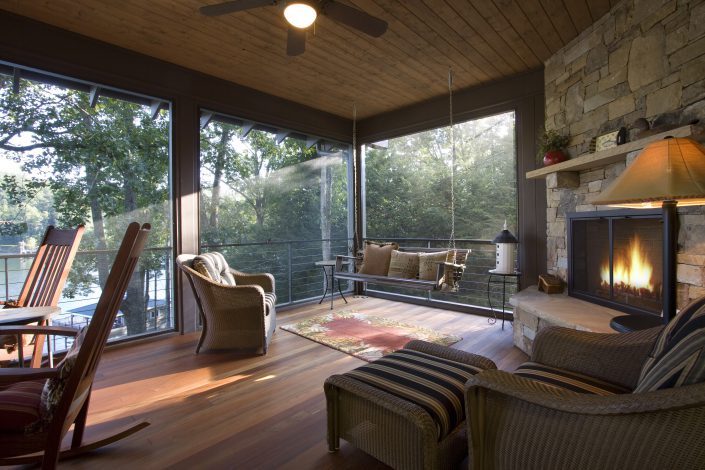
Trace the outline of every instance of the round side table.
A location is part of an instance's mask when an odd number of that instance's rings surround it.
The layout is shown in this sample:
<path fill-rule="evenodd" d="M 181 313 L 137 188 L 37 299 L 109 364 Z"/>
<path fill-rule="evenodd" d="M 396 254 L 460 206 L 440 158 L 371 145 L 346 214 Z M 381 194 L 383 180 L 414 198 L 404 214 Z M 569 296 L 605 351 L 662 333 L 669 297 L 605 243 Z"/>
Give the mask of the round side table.
<path fill-rule="evenodd" d="M 326 260 L 324 261 L 320 261 L 313 263 L 317 266 L 321 267 L 324 273 L 325 287 L 324 293 L 318 304 L 321 304 L 330 290 L 331 304 L 330 309 L 333 310 L 333 305 L 335 285 L 335 274 L 336 260 Z M 338 280 L 338 290 L 345 303 L 348 303 L 340 287 L 340 280 Z M 343 265 L 347 265 L 350 263 L 344 260 Z"/>

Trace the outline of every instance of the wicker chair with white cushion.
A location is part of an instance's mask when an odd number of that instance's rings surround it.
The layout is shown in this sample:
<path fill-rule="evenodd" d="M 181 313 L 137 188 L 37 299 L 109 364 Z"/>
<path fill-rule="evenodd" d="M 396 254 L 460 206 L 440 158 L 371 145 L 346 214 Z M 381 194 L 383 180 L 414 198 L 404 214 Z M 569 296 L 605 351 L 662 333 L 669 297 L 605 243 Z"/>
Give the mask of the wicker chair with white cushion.
<path fill-rule="evenodd" d="M 229 267 L 221 253 L 207 253 L 202 255 L 183 254 L 177 257 L 176 262 L 179 268 L 186 274 L 193 289 L 201 314 L 203 325 L 202 333 L 196 349 L 197 354 L 201 349 L 212 350 L 236 350 L 266 354 L 268 346 L 276 327 L 276 305 L 275 282 L 273 276 L 267 273 L 251 274 L 238 271 Z"/>

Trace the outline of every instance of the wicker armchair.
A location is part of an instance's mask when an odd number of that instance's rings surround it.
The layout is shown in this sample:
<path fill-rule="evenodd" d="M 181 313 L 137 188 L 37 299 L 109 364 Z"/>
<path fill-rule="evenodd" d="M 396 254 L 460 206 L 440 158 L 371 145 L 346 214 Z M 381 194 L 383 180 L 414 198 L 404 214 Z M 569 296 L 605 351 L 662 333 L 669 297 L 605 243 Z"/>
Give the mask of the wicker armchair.
<path fill-rule="evenodd" d="M 267 273 L 250 274 L 227 268 L 235 279 L 236 285 L 226 285 L 212 280 L 193 269 L 193 261 L 196 255 L 182 254 L 176 258 L 177 265 L 186 274 L 193 289 L 201 314 L 203 329 L 196 350 L 197 354 L 202 348 L 215 350 L 232 349 L 266 354 L 269 343 L 276 327 L 275 294 L 275 282 L 273 276 Z"/>
<path fill-rule="evenodd" d="M 705 383 L 653 391 L 602 396 L 575 393 L 507 372 L 490 370 L 472 377 L 466 384 L 466 400 L 470 462 L 470 469 L 590 469 L 601 468 L 620 469 L 703 468 L 705 464 Z M 643 331 L 623 334 L 602 334 L 582 332 L 561 328 L 552 328 L 541 331 L 537 337 L 531 361 L 601 379 L 634 391 L 643 364 L 650 353 L 662 327 Z"/>

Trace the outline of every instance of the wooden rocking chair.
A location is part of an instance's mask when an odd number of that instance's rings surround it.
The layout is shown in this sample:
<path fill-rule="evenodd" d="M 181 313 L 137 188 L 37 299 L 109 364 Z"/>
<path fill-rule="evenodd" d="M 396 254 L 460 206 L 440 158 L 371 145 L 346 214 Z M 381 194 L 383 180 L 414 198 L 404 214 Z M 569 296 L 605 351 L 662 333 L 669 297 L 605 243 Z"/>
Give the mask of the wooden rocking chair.
<path fill-rule="evenodd" d="M 34 369 L 0 369 L 0 413 L 3 418 L 0 423 L 0 465 L 28 464 L 41 462 L 43 469 L 55 468 L 59 459 L 72 457 L 111 443 L 135 433 L 150 423 L 142 422 L 112 436 L 93 443 L 82 443 L 85 428 L 91 390 L 95 374 L 106 343 L 133 272 L 144 247 L 150 226 L 133 223 L 128 227 L 99 300 L 92 320 L 84 332 L 80 346 L 69 353 L 57 368 Z M 77 336 L 78 331 L 63 327 L 31 326 L 0 327 L 0 333 Z M 41 400 L 46 379 L 50 379 L 57 392 L 54 400 Z M 70 449 L 60 450 L 61 442 L 73 423 L 74 429 Z"/>
<path fill-rule="evenodd" d="M 37 251 L 19 296 L 16 301 L 3 302 L 5 308 L 22 307 L 40 307 L 49 306 L 56 307 L 60 298 L 84 231 L 84 227 L 80 226 L 75 229 L 58 230 L 53 226 L 49 226 Z M 44 343 L 44 336 L 36 336 L 34 343 L 34 350 L 31 362 L 31 367 L 39 367 L 41 362 Z M 16 337 L 0 337 L 0 346 L 7 345 L 14 345 Z M 23 356 L 20 360 L 24 360 Z"/>

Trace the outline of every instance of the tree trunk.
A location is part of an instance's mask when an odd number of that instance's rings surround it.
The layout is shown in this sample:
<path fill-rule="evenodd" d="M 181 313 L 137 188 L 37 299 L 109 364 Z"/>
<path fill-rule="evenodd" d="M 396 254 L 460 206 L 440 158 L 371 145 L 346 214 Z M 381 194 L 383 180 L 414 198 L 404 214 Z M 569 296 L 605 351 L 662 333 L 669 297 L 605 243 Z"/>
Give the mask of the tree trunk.
<path fill-rule="evenodd" d="M 222 131 L 216 154 L 216 160 L 214 164 L 214 178 L 213 182 L 211 203 L 209 217 L 209 224 L 211 228 L 217 229 L 219 226 L 219 215 L 221 192 L 221 184 L 225 162 L 227 154 L 226 148 L 229 142 L 232 131 L 229 127 L 221 127 Z"/>
<path fill-rule="evenodd" d="M 327 260 L 331 259 L 331 239 L 332 211 L 332 172 L 330 167 L 325 165 L 321 168 L 320 187 L 320 224 L 322 243 L 322 259 Z"/>
<path fill-rule="evenodd" d="M 134 335 L 144 333 L 146 329 L 147 316 L 145 307 L 147 300 L 147 296 L 145 293 L 146 278 L 148 273 L 144 267 L 144 263 L 140 262 L 128 285 L 126 296 L 121 306 L 125 321 L 128 335 Z M 124 193 L 125 213 L 137 212 L 136 194 L 134 190 L 131 186 L 132 182 L 129 178 L 125 178 Z"/>
<path fill-rule="evenodd" d="M 106 251 L 107 247 L 102 209 L 95 182 L 97 178 L 98 172 L 96 168 L 86 165 L 86 178 L 89 183 L 91 188 L 88 195 L 89 199 L 95 239 L 95 249 L 99 251 Z M 103 252 L 96 255 L 96 261 L 99 285 L 104 287 L 109 272 L 110 266 L 108 253 Z"/>

